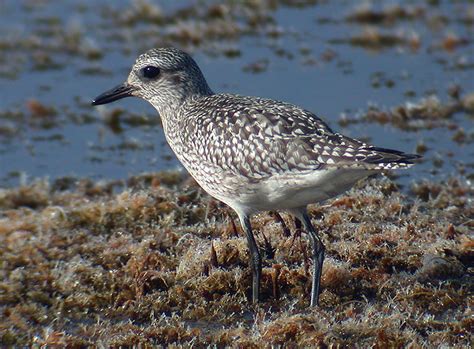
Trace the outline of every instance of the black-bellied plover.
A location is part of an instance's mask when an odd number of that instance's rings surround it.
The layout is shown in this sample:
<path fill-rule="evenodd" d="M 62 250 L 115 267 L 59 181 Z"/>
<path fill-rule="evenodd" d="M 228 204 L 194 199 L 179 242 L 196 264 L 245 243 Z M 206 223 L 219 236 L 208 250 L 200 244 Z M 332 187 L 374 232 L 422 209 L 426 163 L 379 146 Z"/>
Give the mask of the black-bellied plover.
<path fill-rule="evenodd" d="M 254 303 L 258 302 L 262 263 L 261 256 L 251 228 L 250 217 L 255 212 L 267 210 L 286 210 L 301 221 L 310 238 L 313 259 L 311 299 L 311 306 L 317 305 L 319 300 L 321 274 L 325 248 L 312 224 L 306 208 L 308 204 L 321 202 L 344 192 L 360 179 L 383 170 L 409 167 L 418 156 L 395 150 L 379 148 L 334 132 L 326 123 L 312 113 L 292 104 L 256 97 L 247 97 L 231 94 L 215 94 L 210 88 L 196 62 L 186 53 L 174 48 L 152 49 L 138 57 L 125 83 L 102 94 L 92 101 L 93 105 L 105 104 L 125 97 L 134 96 L 142 98 L 151 103 L 160 115 L 167 141 L 179 160 L 205 191 L 233 208 L 238 215 L 249 245 L 253 280 L 252 285 L 252 299 Z"/>

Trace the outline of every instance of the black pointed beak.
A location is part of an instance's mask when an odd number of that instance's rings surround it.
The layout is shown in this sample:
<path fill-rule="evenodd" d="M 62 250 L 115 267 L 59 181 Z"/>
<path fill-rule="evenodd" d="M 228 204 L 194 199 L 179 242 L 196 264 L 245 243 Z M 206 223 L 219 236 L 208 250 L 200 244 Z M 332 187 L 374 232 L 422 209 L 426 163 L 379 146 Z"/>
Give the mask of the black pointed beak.
<path fill-rule="evenodd" d="M 115 87 L 103 93 L 98 96 L 92 101 L 92 105 L 100 105 L 109 103 L 123 98 L 133 96 L 133 92 L 137 89 L 127 83 L 123 84 Z"/>

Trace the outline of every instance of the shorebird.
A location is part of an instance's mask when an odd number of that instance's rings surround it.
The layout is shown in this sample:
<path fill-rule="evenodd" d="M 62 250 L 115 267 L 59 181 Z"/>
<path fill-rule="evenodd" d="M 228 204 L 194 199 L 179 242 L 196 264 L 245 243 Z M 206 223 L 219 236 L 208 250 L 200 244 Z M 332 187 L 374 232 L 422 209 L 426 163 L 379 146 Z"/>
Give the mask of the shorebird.
<path fill-rule="evenodd" d="M 225 203 L 237 213 L 248 242 L 252 272 L 252 301 L 256 304 L 259 300 L 262 259 L 251 228 L 250 216 L 256 212 L 268 210 L 285 210 L 301 221 L 310 238 L 313 262 L 310 306 L 319 304 L 320 284 L 325 248 L 312 223 L 307 211 L 308 204 L 321 202 L 336 196 L 351 188 L 360 179 L 384 170 L 406 168 L 412 165 L 419 156 L 395 150 L 376 147 L 334 132 L 325 122 L 312 113 L 292 104 L 264 98 L 215 93 L 210 88 L 197 64 L 189 54 L 175 48 L 157 48 L 140 55 L 133 66 L 126 82 L 98 96 L 92 101 L 93 105 L 106 104 L 125 97 L 135 96 L 150 102 L 161 117 L 166 139 L 179 160 L 202 188 L 212 196 Z"/>

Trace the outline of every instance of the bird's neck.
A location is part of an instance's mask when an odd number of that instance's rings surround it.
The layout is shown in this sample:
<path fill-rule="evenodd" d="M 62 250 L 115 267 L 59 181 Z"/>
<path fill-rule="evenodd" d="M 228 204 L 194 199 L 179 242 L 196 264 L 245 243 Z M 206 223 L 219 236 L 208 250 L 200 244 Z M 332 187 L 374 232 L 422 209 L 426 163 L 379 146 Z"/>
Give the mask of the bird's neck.
<path fill-rule="evenodd" d="M 166 98 L 166 103 L 161 96 L 157 96 L 156 99 L 150 100 L 151 103 L 158 112 L 162 121 L 165 134 L 173 133 L 173 129 L 177 127 L 181 123 L 183 118 L 187 118 L 185 110 L 187 105 L 191 104 L 200 99 L 215 94 L 209 89 L 202 91 L 198 93 L 188 94 L 185 96 L 172 96 L 175 98 Z"/>
<path fill-rule="evenodd" d="M 203 93 L 198 93 L 168 96 L 159 95 L 149 101 L 159 113 L 161 118 L 166 119 L 173 119 L 183 106 L 201 98 L 212 95 L 214 93 L 210 90 Z"/>

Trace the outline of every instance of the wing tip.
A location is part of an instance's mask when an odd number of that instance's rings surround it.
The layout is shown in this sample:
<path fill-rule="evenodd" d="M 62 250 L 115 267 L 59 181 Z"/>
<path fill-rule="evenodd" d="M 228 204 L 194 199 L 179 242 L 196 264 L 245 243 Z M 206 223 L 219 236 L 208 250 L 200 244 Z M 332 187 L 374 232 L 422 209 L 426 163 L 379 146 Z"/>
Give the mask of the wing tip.
<path fill-rule="evenodd" d="M 368 150 L 376 152 L 376 153 L 373 159 L 368 158 L 369 162 L 379 165 L 380 168 L 385 169 L 389 169 L 406 168 L 410 167 L 418 162 L 422 159 L 422 156 L 418 154 L 411 154 L 396 150 L 378 147 L 365 148 Z"/>

